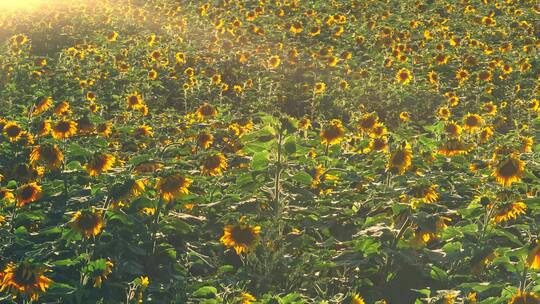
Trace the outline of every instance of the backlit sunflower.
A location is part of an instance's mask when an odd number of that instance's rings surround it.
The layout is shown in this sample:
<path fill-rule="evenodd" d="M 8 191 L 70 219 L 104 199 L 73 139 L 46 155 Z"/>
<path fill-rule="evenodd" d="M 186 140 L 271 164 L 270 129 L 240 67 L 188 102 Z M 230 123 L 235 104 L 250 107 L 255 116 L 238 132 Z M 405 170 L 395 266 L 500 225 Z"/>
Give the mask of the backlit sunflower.
<path fill-rule="evenodd" d="M 197 145 L 202 148 L 205 149 L 207 149 L 212 145 L 214 137 L 209 133 L 205 132 L 201 132 L 197 137 Z"/>
<path fill-rule="evenodd" d="M 331 120 L 329 125 L 322 130 L 321 135 L 322 139 L 322 143 L 326 145 L 331 145 L 338 144 L 342 139 L 344 135 L 345 131 L 340 120 L 336 119 L 332 119 L 334 120 Z"/>
<path fill-rule="evenodd" d="M 508 304 L 540 304 L 540 298 L 536 293 L 530 292 L 523 292 L 519 290 L 518 290 L 517 294 L 512 297 Z"/>
<path fill-rule="evenodd" d="M 520 215 L 525 213 L 527 209 L 527 205 L 522 202 L 513 202 L 515 203 L 504 204 L 496 207 L 495 215 L 492 220 L 496 223 L 502 223 L 510 220 L 515 219 Z"/>
<path fill-rule="evenodd" d="M 42 195 L 42 191 L 40 186 L 35 183 L 31 183 L 20 186 L 17 190 L 16 198 L 17 202 L 17 206 L 21 207 L 38 200 L 40 199 Z"/>
<path fill-rule="evenodd" d="M 188 187 L 191 185 L 192 181 L 191 179 L 184 177 L 179 174 L 173 174 L 168 176 L 162 177 L 158 179 L 156 186 L 163 200 L 167 202 L 173 201 L 175 198 L 180 197 L 189 193 Z"/>
<path fill-rule="evenodd" d="M 226 247 L 230 248 L 234 248 L 237 254 L 239 255 L 247 252 L 255 247 L 259 238 L 259 234 L 261 230 L 261 226 L 253 226 L 241 224 L 236 225 L 227 225 L 224 229 L 224 235 L 219 239 Z"/>
<path fill-rule="evenodd" d="M 93 236 L 97 236 L 101 232 L 104 225 L 103 215 L 103 211 L 93 210 L 86 210 L 77 211 L 73 216 L 69 224 L 72 230 L 86 238 L 89 238 Z"/>
<path fill-rule="evenodd" d="M 44 120 L 37 123 L 37 125 L 36 130 L 37 128 L 37 135 L 40 136 L 44 136 L 50 133 L 51 131 L 51 121 L 49 120 Z"/>
<path fill-rule="evenodd" d="M 204 103 L 204 104 L 200 106 L 196 112 L 196 116 L 198 120 L 203 121 L 207 119 L 215 117 L 217 115 L 217 111 L 215 107 L 208 103 Z"/>
<path fill-rule="evenodd" d="M 23 131 L 21 127 L 15 122 L 8 122 L 4 125 L 3 129 L 3 133 L 9 140 L 11 142 L 17 141 L 20 137 Z"/>
<path fill-rule="evenodd" d="M 110 170 L 113 166 L 116 159 L 113 155 L 104 153 L 95 153 L 89 161 L 86 166 L 86 170 L 87 170 L 90 176 L 96 176 L 106 171 Z"/>
<path fill-rule="evenodd" d="M 412 81 L 413 77 L 411 72 L 407 69 L 406 68 L 402 68 L 397 72 L 395 78 L 397 83 L 404 84 L 404 85 L 408 84 Z"/>
<path fill-rule="evenodd" d="M 215 176 L 222 175 L 224 170 L 226 170 L 228 166 L 227 161 L 225 157 L 222 153 L 219 153 L 209 156 L 204 160 L 202 168 L 202 174 L 204 175 Z"/>
<path fill-rule="evenodd" d="M 463 121 L 463 128 L 469 132 L 473 132 L 479 128 L 484 124 L 484 119 L 480 116 L 481 115 L 468 113 L 464 118 Z"/>
<path fill-rule="evenodd" d="M 53 125 L 52 130 L 51 129 L 53 138 L 58 139 L 66 139 L 76 134 L 77 132 L 77 124 L 75 121 L 71 120 L 61 120 L 59 121 Z"/>
<path fill-rule="evenodd" d="M 411 166 L 412 158 L 412 151 L 411 147 L 409 143 L 404 142 L 394 151 L 390 154 L 387 165 L 388 169 L 396 172 L 399 174 L 404 174 L 407 169 Z"/>
<path fill-rule="evenodd" d="M 58 169 L 62 164 L 64 157 L 62 152 L 57 145 L 46 143 L 35 147 L 32 151 L 30 155 L 30 163 L 35 164 L 38 162 L 43 162 L 47 168 L 52 169 Z"/>
<path fill-rule="evenodd" d="M 31 299 L 33 301 L 37 301 L 39 297 L 39 293 L 45 292 L 53 281 L 44 275 L 47 270 L 46 268 L 33 265 L 26 262 L 23 262 L 18 265 L 13 263 L 9 263 L 0 275 L 0 292 L 8 291 L 14 296 L 20 296 Z"/>
<path fill-rule="evenodd" d="M 527 259 L 527 265 L 530 269 L 534 269 L 536 270 L 540 269 L 540 241 L 536 241 L 536 245 L 534 247 L 529 253 Z"/>
<path fill-rule="evenodd" d="M 496 177 L 497 182 L 506 187 L 510 186 L 513 182 L 519 182 L 521 179 L 521 175 L 523 174 L 525 165 L 523 161 L 519 159 L 519 155 L 515 154 L 502 159 L 498 164 L 492 174 L 492 176 Z"/>

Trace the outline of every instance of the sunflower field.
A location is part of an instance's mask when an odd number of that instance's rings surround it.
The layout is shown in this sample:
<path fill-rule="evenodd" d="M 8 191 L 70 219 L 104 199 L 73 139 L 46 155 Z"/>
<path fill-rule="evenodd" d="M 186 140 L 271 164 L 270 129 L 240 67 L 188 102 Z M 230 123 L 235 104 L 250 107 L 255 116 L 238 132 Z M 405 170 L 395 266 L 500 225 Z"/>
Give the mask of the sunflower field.
<path fill-rule="evenodd" d="M 0 11 L 0 303 L 181 303 L 294 304 L 313 303 L 374 304 L 471 303 L 540 304 L 540 2 L 533 0 L 197 0 L 1 0 Z"/>

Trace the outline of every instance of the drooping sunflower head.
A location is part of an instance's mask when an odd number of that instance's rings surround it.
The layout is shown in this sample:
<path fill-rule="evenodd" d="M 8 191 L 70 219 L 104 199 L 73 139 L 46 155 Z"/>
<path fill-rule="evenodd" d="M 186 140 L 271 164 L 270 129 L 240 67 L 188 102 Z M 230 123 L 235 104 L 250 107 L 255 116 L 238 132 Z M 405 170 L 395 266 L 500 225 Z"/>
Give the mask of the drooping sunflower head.
<path fill-rule="evenodd" d="M 58 169 L 62 164 L 64 157 L 62 152 L 57 145 L 46 143 L 35 147 L 30 155 L 30 161 L 33 165 L 38 162 L 44 162 L 45 166 L 51 169 Z"/>
<path fill-rule="evenodd" d="M 143 180 L 136 180 L 130 178 L 124 182 L 113 185 L 110 194 L 111 199 L 113 203 L 117 206 L 123 205 L 127 203 L 131 200 L 141 195 L 145 190 L 145 184 Z"/>
<path fill-rule="evenodd" d="M 35 183 L 30 183 L 20 186 L 17 190 L 16 198 L 17 200 L 17 206 L 24 206 L 30 203 L 34 202 L 38 200 L 42 197 L 42 191 L 40 186 Z"/>
<path fill-rule="evenodd" d="M 34 115 L 38 115 L 46 111 L 52 106 L 53 102 L 53 101 L 52 97 L 44 97 L 36 104 L 34 110 L 32 114 Z"/>
<path fill-rule="evenodd" d="M 21 296 L 37 302 L 40 293 L 45 292 L 49 287 L 52 282 L 53 281 L 44 275 L 47 270 L 46 268 L 39 266 L 33 265 L 27 262 L 23 262 L 17 265 L 13 263 L 8 264 L 0 275 L 0 291 L 5 291 L 9 292 L 15 296 Z"/>
<path fill-rule="evenodd" d="M 173 201 L 176 198 L 180 197 L 189 193 L 188 189 L 192 182 L 192 180 L 179 174 L 172 174 L 165 176 L 158 179 L 156 186 L 163 200 L 167 202 Z"/>
<path fill-rule="evenodd" d="M 145 125 L 141 125 L 134 129 L 133 132 L 134 136 L 137 137 L 141 138 L 144 137 L 153 137 L 154 133 L 151 126 Z"/>
<path fill-rule="evenodd" d="M 510 186 L 515 182 L 519 182 L 524 171 L 525 163 L 520 159 L 518 155 L 513 155 L 501 160 L 497 165 L 495 169 L 491 175 L 496 178 L 497 182 L 506 187 Z"/>
<path fill-rule="evenodd" d="M 321 135 L 322 139 L 322 143 L 328 145 L 333 145 L 339 143 L 342 139 L 345 133 L 345 131 L 340 120 L 336 119 L 333 119 L 328 126 L 327 126 L 322 130 Z"/>
<path fill-rule="evenodd" d="M 218 113 L 216 108 L 210 104 L 206 102 L 204 104 L 200 106 L 196 112 L 196 117 L 201 121 L 203 121 L 207 119 L 215 117 Z"/>
<path fill-rule="evenodd" d="M 419 185 L 413 186 L 411 190 L 410 189 L 410 193 L 414 198 L 419 199 L 426 203 L 432 203 L 438 200 L 439 199 L 439 195 L 437 191 L 438 185 L 431 185 L 421 184 Z"/>
<path fill-rule="evenodd" d="M 5 188 L 0 188 L 0 201 L 4 203 L 5 204 L 10 204 L 14 202 L 15 201 L 15 197 L 12 190 Z"/>
<path fill-rule="evenodd" d="M 110 170 L 113 166 L 116 159 L 113 155 L 104 153 L 99 153 L 99 152 L 94 154 L 87 164 L 86 169 L 90 176 L 96 176 L 106 171 Z"/>
<path fill-rule="evenodd" d="M 225 157 L 222 153 L 216 153 L 218 154 L 211 155 L 206 158 L 203 163 L 202 170 L 203 175 L 208 175 L 213 176 L 222 175 L 224 170 L 226 170 L 228 166 L 227 161 Z"/>
<path fill-rule="evenodd" d="M 103 215 L 103 211 L 85 209 L 84 210 L 78 211 L 74 214 L 69 224 L 72 230 L 86 238 L 89 238 L 93 236 L 97 236 L 101 231 L 104 225 Z"/>
<path fill-rule="evenodd" d="M 445 124 L 444 129 L 445 133 L 449 136 L 455 138 L 460 137 L 460 136 L 462 132 L 462 127 L 454 121 L 450 121 Z"/>
<path fill-rule="evenodd" d="M 8 122 L 4 125 L 3 129 L 3 133 L 9 140 L 11 142 L 17 141 L 20 137 L 23 131 L 21 127 L 15 122 Z"/>
<path fill-rule="evenodd" d="M 496 207 L 495 214 L 493 218 L 492 217 L 493 222 L 498 223 L 502 223 L 511 220 L 516 219 L 520 215 L 525 214 L 527 207 L 526 203 L 520 202 L 515 202 L 511 203 L 502 204 Z"/>
<path fill-rule="evenodd" d="M 65 119 L 59 121 L 53 125 L 52 130 L 52 134 L 53 138 L 58 139 L 66 139 L 76 134 L 77 130 L 77 123 L 74 121 Z"/>
<path fill-rule="evenodd" d="M 399 174 L 403 174 L 411 166 L 412 160 L 412 150 L 410 144 L 404 141 L 400 146 L 391 153 L 388 160 L 387 167 L 389 170 L 394 171 Z"/>
<path fill-rule="evenodd" d="M 101 288 L 104 282 L 112 272 L 114 264 L 111 260 L 105 259 L 100 259 L 90 263 L 86 270 L 93 279 L 94 283 L 92 287 Z"/>
<path fill-rule="evenodd" d="M 49 120 L 44 120 L 39 122 L 38 121 L 36 128 L 38 136 L 44 136 L 50 133 L 51 131 L 51 121 Z"/>
<path fill-rule="evenodd" d="M 220 240 L 226 247 L 230 248 L 234 248 L 238 255 L 247 252 L 255 247 L 258 241 L 261 228 L 260 226 L 253 226 L 242 224 L 235 225 L 229 225 L 224 228 L 224 234 Z"/>
<path fill-rule="evenodd" d="M 464 143 L 459 139 L 454 138 L 447 141 L 438 149 L 438 153 L 450 157 L 458 155 L 467 154 L 471 148 L 471 146 Z"/>

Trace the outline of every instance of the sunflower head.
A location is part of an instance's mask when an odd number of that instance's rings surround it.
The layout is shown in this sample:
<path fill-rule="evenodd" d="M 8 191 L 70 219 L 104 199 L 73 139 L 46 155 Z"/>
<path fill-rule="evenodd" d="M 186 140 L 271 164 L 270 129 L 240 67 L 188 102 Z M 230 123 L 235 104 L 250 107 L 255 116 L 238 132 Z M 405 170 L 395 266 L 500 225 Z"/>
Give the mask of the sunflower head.
<path fill-rule="evenodd" d="M 23 130 L 16 122 L 6 122 L 3 128 L 3 134 L 8 138 L 10 142 L 14 142 L 18 140 L 22 134 Z"/>
<path fill-rule="evenodd" d="M 53 138 L 58 139 L 66 139 L 76 134 L 77 130 L 77 123 L 74 121 L 65 119 L 57 122 L 53 125 L 52 130 L 52 134 Z"/>
<path fill-rule="evenodd" d="M 463 119 L 463 123 L 464 129 L 468 131 L 469 132 L 473 132 L 478 129 L 484 124 L 484 119 L 480 116 L 481 115 L 468 113 Z"/>
<path fill-rule="evenodd" d="M 404 85 L 408 84 L 412 81 L 413 77 L 411 72 L 407 69 L 406 68 L 402 68 L 397 72 L 395 78 L 397 83 L 404 84 Z"/>
<path fill-rule="evenodd" d="M 202 148 L 205 149 L 207 149 L 212 145 L 214 138 L 212 134 L 205 132 L 201 132 L 197 137 L 197 145 Z"/>
<path fill-rule="evenodd" d="M 80 234 L 85 238 L 89 238 L 93 236 L 97 236 L 101 231 L 104 225 L 103 215 L 103 211 L 92 210 L 84 209 L 86 210 L 77 211 L 73 216 L 69 224 L 72 230 Z"/>
<path fill-rule="evenodd" d="M 337 119 L 333 119 L 328 126 L 327 126 L 322 130 L 321 135 L 322 139 L 322 143 L 326 145 L 333 145 L 339 143 L 342 139 L 345 133 L 343 126 L 341 121 Z"/>
<path fill-rule="evenodd" d="M 42 197 L 42 191 L 40 186 L 35 183 L 30 183 L 20 186 L 17 190 L 16 198 L 17 202 L 17 206 L 24 206 L 30 203 L 34 202 L 38 200 Z"/>
<path fill-rule="evenodd" d="M 399 174 L 404 174 L 411 165 L 412 161 L 412 150 L 410 144 L 404 141 L 400 146 L 391 153 L 388 160 L 387 167 L 390 170 L 395 172 Z"/>
<path fill-rule="evenodd" d="M 216 153 L 218 154 L 211 155 L 206 158 L 203 163 L 202 170 L 203 175 L 208 175 L 213 176 L 222 175 L 224 170 L 226 170 L 228 166 L 227 161 L 225 157 L 222 153 Z"/>
<path fill-rule="evenodd" d="M 261 228 L 260 226 L 253 226 L 242 224 L 236 225 L 229 225 L 224 228 L 224 234 L 220 240 L 226 247 L 230 248 L 234 248 L 237 254 L 239 255 L 247 252 L 255 247 L 258 241 Z"/>
<path fill-rule="evenodd" d="M 201 121 L 203 121 L 207 119 L 215 117 L 217 115 L 217 111 L 215 107 L 208 103 L 204 103 L 204 104 L 200 106 L 196 112 L 196 117 Z"/>
<path fill-rule="evenodd" d="M 189 193 L 188 189 L 192 182 L 192 180 L 179 174 L 175 173 L 159 178 L 157 182 L 156 187 L 164 201 L 168 202 L 172 201 L 176 198 L 180 197 Z"/>
<path fill-rule="evenodd" d="M 87 164 L 86 169 L 90 176 L 96 176 L 106 171 L 110 170 L 113 166 L 116 159 L 113 155 L 104 153 L 99 153 L 99 152 L 94 154 Z"/>
<path fill-rule="evenodd" d="M 524 171 L 525 164 L 519 157 L 519 156 L 514 154 L 503 159 L 498 163 L 493 172 L 492 175 L 496 178 L 497 182 L 506 187 L 510 186 L 515 182 L 519 182 Z"/>
<path fill-rule="evenodd" d="M 508 304 L 540 304 L 540 298 L 536 293 L 532 292 L 523 292 L 520 290 L 518 290 L 517 294 L 512 297 Z"/>
<path fill-rule="evenodd" d="M 62 165 L 64 157 L 62 152 L 57 145 L 53 144 L 46 143 L 35 147 L 32 151 L 30 155 L 30 161 L 32 165 L 38 162 L 43 162 L 47 168 L 54 169 L 58 169 Z"/>
<path fill-rule="evenodd" d="M 23 262 L 17 265 L 13 263 L 9 263 L 0 275 L 0 292 L 6 291 L 9 292 L 15 296 L 20 296 L 37 302 L 40 293 L 45 292 L 49 287 L 52 282 L 53 281 L 44 275 L 48 270 L 44 267 L 26 262 Z"/>

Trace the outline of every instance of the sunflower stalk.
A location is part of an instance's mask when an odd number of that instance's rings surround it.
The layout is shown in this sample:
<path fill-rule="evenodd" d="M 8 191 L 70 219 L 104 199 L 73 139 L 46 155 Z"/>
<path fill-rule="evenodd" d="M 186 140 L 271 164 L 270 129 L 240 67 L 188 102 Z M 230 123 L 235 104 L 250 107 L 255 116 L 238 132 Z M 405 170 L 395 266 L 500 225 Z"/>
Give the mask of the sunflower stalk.
<path fill-rule="evenodd" d="M 274 199 L 275 221 L 277 224 L 277 229 L 279 238 L 282 234 L 282 229 L 283 229 L 281 221 L 281 216 L 283 211 L 283 207 L 280 200 L 281 196 L 280 195 L 281 188 L 280 186 L 280 182 L 282 167 L 282 151 L 283 131 L 284 130 L 280 129 L 278 134 L 277 153 L 277 157 L 275 174 L 274 181 Z"/>

